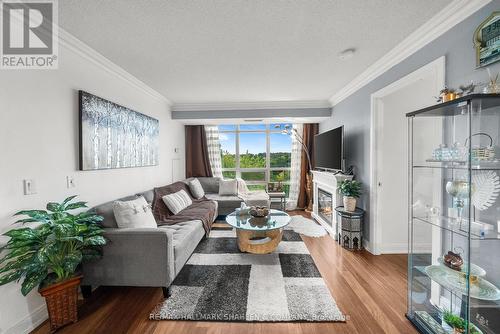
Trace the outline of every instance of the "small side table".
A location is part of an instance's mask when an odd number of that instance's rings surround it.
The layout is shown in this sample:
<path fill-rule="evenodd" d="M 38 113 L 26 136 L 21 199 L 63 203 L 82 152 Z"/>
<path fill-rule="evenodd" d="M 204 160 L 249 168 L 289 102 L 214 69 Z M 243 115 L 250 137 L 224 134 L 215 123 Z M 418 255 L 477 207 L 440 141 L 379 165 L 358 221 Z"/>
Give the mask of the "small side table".
<path fill-rule="evenodd" d="M 334 209 L 337 213 L 336 227 L 337 235 L 337 240 L 339 244 L 348 249 L 355 250 L 359 250 L 363 248 L 362 243 L 362 235 L 363 225 L 364 209 L 356 208 L 354 212 L 345 211 L 344 206 L 340 206 Z"/>
<path fill-rule="evenodd" d="M 272 202 L 272 199 L 279 199 L 280 203 L 280 208 L 281 210 L 285 210 L 285 196 L 286 196 L 285 192 L 268 192 L 268 194 Z"/>

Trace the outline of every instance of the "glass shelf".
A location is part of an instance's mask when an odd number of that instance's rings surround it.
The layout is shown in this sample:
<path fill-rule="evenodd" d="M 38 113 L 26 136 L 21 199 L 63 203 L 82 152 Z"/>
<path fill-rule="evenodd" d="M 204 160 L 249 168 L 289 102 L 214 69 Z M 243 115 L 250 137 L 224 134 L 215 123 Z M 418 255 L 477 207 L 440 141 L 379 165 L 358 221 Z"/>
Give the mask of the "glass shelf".
<path fill-rule="evenodd" d="M 415 266 L 414 268 L 418 270 L 435 282 L 456 296 L 459 297 L 463 295 L 467 295 L 467 287 L 464 280 L 463 284 L 460 284 L 460 277 L 458 272 L 454 275 L 444 268 L 440 272 L 439 274 L 429 274 L 435 272 L 439 272 L 438 268 L 442 265 L 434 265 L 432 266 Z M 500 292 L 497 287 L 485 279 L 479 278 L 478 284 L 471 283 L 470 292 L 470 297 L 480 300 L 483 300 L 496 303 L 500 303 Z M 430 267 L 432 271 L 428 271 Z"/>
<path fill-rule="evenodd" d="M 425 168 L 448 169 L 456 169 L 469 170 L 468 161 L 441 161 L 428 159 L 424 162 L 413 164 L 413 168 Z M 473 161 L 470 167 L 471 170 L 500 170 L 500 160 L 495 160 L 491 161 Z"/>
<path fill-rule="evenodd" d="M 408 117 L 421 117 L 452 116 L 462 115 L 468 112 L 468 104 L 470 103 L 472 111 L 476 111 L 480 109 L 483 110 L 496 107 L 500 104 L 500 94 L 472 94 L 454 100 L 442 103 L 405 114 Z"/>
<path fill-rule="evenodd" d="M 456 218 L 452 218 L 443 216 L 434 216 L 432 217 L 413 217 L 414 220 L 420 222 L 432 225 L 446 230 L 452 232 L 465 238 L 469 237 L 468 225 L 468 221 L 464 218 L 460 224 Z M 470 234 L 471 240 L 500 240 L 500 234 L 496 230 L 490 229 L 489 230 L 485 229 L 483 234 L 481 234 L 481 226 L 491 225 L 483 223 L 477 222 L 472 222 L 472 230 Z"/>

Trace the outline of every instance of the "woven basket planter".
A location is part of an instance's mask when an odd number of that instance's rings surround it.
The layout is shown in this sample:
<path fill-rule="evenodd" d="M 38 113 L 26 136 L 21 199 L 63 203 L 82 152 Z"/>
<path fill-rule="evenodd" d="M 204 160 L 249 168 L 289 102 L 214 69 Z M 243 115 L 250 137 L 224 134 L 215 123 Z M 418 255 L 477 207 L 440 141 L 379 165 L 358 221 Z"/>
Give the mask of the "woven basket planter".
<path fill-rule="evenodd" d="M 77 309 L 77 305 L 78 287 L 80 284 L 82 276 L 78 276 L 62 282 L 54 284 L 39 290 L 39 293 L 45 298 L 48 311 L 51 329 L 52 332 L 65 325 L 77 322 L 78 318 Z"/>
<path fill-rule="evenodd" d="M 355 197 L 345 196 L 343 198 L 344 209 L 349 212 L 354 212 L 356 208 L 356 199 Z"/>

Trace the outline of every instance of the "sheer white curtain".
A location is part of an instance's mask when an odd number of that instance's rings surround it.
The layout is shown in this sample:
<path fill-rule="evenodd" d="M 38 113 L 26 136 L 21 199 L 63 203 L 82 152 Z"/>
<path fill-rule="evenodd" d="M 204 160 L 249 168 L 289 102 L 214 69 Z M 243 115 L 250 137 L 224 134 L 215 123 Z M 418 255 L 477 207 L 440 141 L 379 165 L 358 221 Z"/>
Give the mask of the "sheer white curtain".
<path fill-rule="evenodd" d="M 223 177 L 222 172 L 221 154 L 220 147 L 218 126 L 208 125 L 204 127 L 205 129 L 207 141 L 208 152 L 211 169 L 214 177 Z"/>
<path fill-rule="evenodd" d="M 296 209 L 300 188 L 300 175 L 301 169 L 302 147 L 296 137 L 292 135 L 292 144 L 291 163 L 290 182 L 289 195 L 287 200 L 286 205 L 287 210 L 292 210 Z M 299 134 L 302 134 L 303 130 L 303 124 L 294 124 L 292 128 L 296 129 Z"/>

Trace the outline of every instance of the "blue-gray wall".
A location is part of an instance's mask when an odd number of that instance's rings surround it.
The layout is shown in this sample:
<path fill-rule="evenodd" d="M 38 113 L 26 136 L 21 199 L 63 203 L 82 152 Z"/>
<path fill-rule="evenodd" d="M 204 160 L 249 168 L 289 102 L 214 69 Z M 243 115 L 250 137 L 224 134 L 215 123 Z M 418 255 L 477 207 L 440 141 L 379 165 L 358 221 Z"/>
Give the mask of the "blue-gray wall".
<path fill-rule="evenodd" d="M 320 123 L 320 133 L 344 124 L 345 142 L 346 166 L 355 165 L 356 178 L 363 183 L 365 190 L 360 202 L 361 207 L 368 211 L 365 220 L 365 239 L 370 240 L 368 225 L 370 211 L 368 198 L 370 179 L 370 102 L 371 94 L 438 58 L 444 55 L 446 56 L 446 82 L 449 87 L 457 88 L 461 84 L 468 83 L 472 80 L 476 82 L 487 82 L 488 75 L 485 69 L 475 69 L 475 50 L 473 46 L 473 34 L 478 25 L 494 11 L 500 11 L 500 0 L 495 0 L 450 30 L 442 36 L 414 54 L 333 107 L 332 117 L 328 120 Z M 500 62 L 489 66 L 492 73 L 500 72 Z"/>

